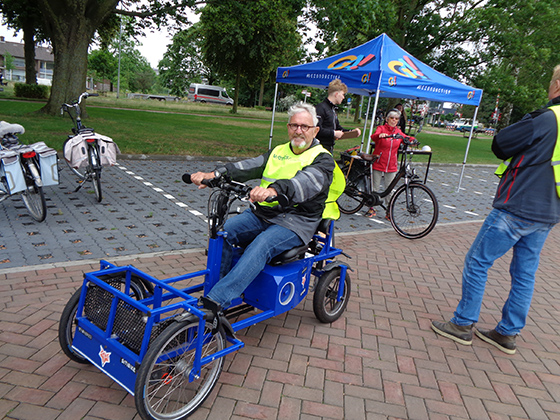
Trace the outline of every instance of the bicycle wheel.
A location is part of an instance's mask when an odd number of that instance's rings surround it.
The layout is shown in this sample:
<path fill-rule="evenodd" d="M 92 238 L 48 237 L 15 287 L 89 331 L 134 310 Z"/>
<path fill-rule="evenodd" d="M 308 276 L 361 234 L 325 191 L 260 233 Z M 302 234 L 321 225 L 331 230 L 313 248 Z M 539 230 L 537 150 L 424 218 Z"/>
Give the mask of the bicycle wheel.
<path fill-rule="evenodd" d="M 417 183 L 411 183 L 409 186 L 403 185 L 393 195 L 389 204 L 391 224 L 398 234 L 408 239 L 413 239 L 422 238 L 432 231 L 437 222 L 438 216 L 438 204 L 437 199 L 433 192 L 423 184 Z"/>
<path fill-rule="evenodd" d="M 135 402 L 137 410 L 143 420 L 175 420 L 184 419 L 193 413 L 207 398 L 216 384 L 223 367 L 223 357 L 216 358 L 211 362 L 202 366 L 200 373 L 195 380 L 189 383 L 189 377 L 193 364 L 198 340 L 203 340 L 201 357 L 209 356 L 223 349 L 225 345 L 225 340 L 221 334 L 211 335 L 211 325 L 206 324 L 203 338 L 198 336 L 199 321 L 174 322 L 162 332 L 149 348 L 142 362 L 138 372 L 135 386 Z"/>
<path fill-rule="evenodd" d="M 67 303 L 63 311 L 59 322 L 58 335 L 59 343 L 64 353 L 72 360 L 79 363 L 85 364 L 89 363 L 89 361 L 73 350 L 72 344 L 76 328 L 76 315 L 82 288 L 80 288 L 75 292 Z M 151 294 L 149 290 L 146 290 L 146 286 L 138 280 L 132 279 L 130 286 L 130 295 L 137 300 L 144 299 L 149 294 Z M 89 287 L 96 287 L 95 284 Z M 124 290 L 122 286 L 120 290 Z"/>
<path fill-rule="evenodd" d="M 313 307 L 314 313 L 318 320 L 324 323 L 331 323 L 337 320 L 342 314 L 346 308 L 351 291 L 351 282 L 348 270 L 346 273 L 344 283 L 344 290 L 340 301 L 337 301 L 337 298 L 340 286 L 340 280 L 341 268 L 337 267 L 332 270 L 325 273 L 319 278 L 316 287 L 313 298 Z"/>
<path fill-rule="evenodd" d="M 26 180 L 28 184 L 26 189 L 21 193 L 21 196 L 25 206 L 34 220 L 42 223 L 45 219 L 47 214 L 46 203 L 42 187 L 36 185 L 34 179 L 30 180 Z M 33 166 L 33 163 L 28 164 Z M 37 171 L 36 167 L 34 171 Z"/>
<path fill-rule="evenodd" d="M 98 202 L 102 202 L 101 175 L 101 165 L 99 156 L 98 151 L 95 147 L 89 147 L 89 160 L 91 169 L 93 186 L 96 198 Z"/>
<path fill-rule="evenodd" d="M 344 214 L 353 214 L 359 211 L 364 206 L 365 202 L 364 192 L 366 192 L 366 187 L 367 179 L 364 173 L 360 173 L 357 175 L 352 174 L 347 178 L 345 190 L 337 200 L 340 211 Z"/>

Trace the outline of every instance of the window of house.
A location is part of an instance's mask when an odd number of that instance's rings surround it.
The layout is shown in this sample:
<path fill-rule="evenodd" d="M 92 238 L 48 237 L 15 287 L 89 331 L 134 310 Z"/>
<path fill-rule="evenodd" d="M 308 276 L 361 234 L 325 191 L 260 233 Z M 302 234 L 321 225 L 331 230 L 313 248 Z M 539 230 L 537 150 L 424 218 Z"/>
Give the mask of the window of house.
<path fill-rule="evenodd" d="M 52 79 L 54 64 L 53 62 L 49 62 L 41 61 L 40 64 L 39 72 L 38 77 L 41 78 L 48 79 Z"/>

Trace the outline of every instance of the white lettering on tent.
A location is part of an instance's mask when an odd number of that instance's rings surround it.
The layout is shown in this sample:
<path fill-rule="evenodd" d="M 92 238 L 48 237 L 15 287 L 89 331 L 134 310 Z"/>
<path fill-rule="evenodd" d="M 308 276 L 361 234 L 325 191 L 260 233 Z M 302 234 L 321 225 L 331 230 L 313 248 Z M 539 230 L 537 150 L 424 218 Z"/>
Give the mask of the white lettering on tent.
<path fill-rule="evenodd" d="M 306 73 L 306 78 L 317 79 L 336 79 L 339 77 L 335 75 L 326 74 L 308 73 L 307 75 Z"/>
<path fill-rule="evenodd" d="M 421 90 L 436 93 L 444 94 L 448 95 L 452 93 L 450 89 L 439 88 L 431 86 L 423 85 L 417 85 L 417 90 Z"/>

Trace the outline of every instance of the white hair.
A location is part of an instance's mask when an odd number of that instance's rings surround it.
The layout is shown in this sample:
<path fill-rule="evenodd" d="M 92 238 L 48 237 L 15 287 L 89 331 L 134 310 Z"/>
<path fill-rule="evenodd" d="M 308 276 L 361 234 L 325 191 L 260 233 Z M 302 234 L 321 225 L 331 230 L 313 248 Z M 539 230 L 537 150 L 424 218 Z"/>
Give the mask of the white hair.
<path fill-rule="evenodd" d="M 390 111 L 389 111 L 386 117 L 386 118 L 395 117 L 400 118 L 401 114 L 401 112 L 395 109 L 394 109 Z"/>
<path fill-rule="evenodd" d="M 294 115 L 299 113 L 306 112 L 310 114 L 312 118 L 314 126 L 318 126 L 318 120 L 316 112 L 315 107 L 307 103 L 299 102 L 290 107 L 288 111 L 288 115 L 290 120 Z"/>

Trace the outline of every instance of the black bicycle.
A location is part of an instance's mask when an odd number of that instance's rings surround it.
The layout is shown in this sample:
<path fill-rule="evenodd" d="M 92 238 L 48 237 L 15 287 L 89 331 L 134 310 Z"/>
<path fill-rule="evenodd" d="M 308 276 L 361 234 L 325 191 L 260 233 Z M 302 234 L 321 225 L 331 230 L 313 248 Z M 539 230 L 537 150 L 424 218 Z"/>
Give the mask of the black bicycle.
<path fill-rule="evenodd" d="M 372 207 L 379 206 L 387 210 L 382 199 L 390 195 L 401 179 L 405 182 L 399 187 L 392 196 L 389 203 L 389 218 L 392 226 L 398 234 L 408 239 L 422 238 L 432 231 L 437 222 L 439 209 L 436 196 L 425 184 L 427 176 L 429 165 L 423 182 L 415 172 L 415 168 L 412 165 L 412 157 L 416 154 L 431 155 L 431 151 L 413 150 L 410 146 L 419 144 L 410 137 L 396 134 L 390 137 L 403 139 L 399 169 L 393 181 L 381 192 L 373 192 L 373 173 L 372 164 L 380 157 L 372 154 L 359 153 L 355 155 L 342 151 L 340 165 L 346 178 L 347 184 L 344 192 L 337 201 L 341 212 L 345 214 L 353 214 L 357 212 L 364 206 Z"/>
<path fill-rule="evenodd" d="M 64 103 L 61 108 L 61 114 L 68 113 L 74 125 L 72 129 L 73 135 L 69 136 L 63 145 L 65 159 L 70 169 L 78 178 L 78 186 L 73 192 L 77 192 L 86 182 L 92 181 L 95 195 L 98 202 L 102 201 L 101 177 L 102 167 L 100 147 L 100 135 L 95 133 L 93 129 L 84 127 L 81 120 L 81 110 L 80 105 L 83 99 L 86 99 L 91 96 L 98 96 L 98 94 L 84 92 L 80 96 L 78 100 L 70 104 Z"/>

